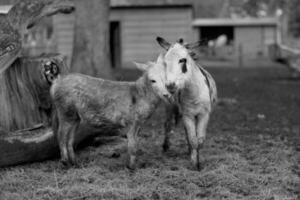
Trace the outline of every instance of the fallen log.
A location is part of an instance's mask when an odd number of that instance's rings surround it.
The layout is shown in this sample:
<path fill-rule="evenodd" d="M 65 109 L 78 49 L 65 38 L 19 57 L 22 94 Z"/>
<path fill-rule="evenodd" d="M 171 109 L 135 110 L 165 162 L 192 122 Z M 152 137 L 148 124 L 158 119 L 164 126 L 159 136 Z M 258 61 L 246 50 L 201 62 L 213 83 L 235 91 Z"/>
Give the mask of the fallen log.
<path fill-rule="evenodd" d="M 46 160 L 59 157 L 59 149 L 57 140 L 55 135 L 53 132 L 51 127 L 41 124 L 34 127 L 13 132 L 9 132 L 0 129 L 0 167 L 14 166 L 20 164 L 29 163 Z M 97 132 L 90 130 L 85 127 L 80 127 L 79 132 L 84 134 L 76 134 L 75 139 L 74 146 L 81 148 L 93 144 L 97 146 L 104 143 L 105 143 L 121 137 L 113 137 L 116 136 L 120 136 L 118 130 L 113 130 L 102 132 Z"/>
<path fill-rule="evenodd" d="M 30 129 L 26 129 L 13 132 L 0 131 L 0 167 L 10 166 L 12 165 L 16 165 L 28 162 L 40 161 L 54 157 L 59 155 L 59 150 L 57 142 L 55 137 L 51 128 L 43 126 L 44 125 L 40 125 Z"/>

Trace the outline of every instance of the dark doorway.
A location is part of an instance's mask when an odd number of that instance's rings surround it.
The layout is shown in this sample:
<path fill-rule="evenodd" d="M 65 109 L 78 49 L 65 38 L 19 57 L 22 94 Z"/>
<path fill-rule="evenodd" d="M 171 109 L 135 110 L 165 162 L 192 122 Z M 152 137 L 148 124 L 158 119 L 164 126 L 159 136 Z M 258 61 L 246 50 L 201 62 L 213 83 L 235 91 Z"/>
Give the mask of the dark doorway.
<path fill-rule="evenodd" d="M 113 68 L 117 68 L 120 67 L 121 63 L 121 41 L 120 32 L 121 34 L 120 26 L 120 22 L 118 21 L 111 21 L 110 24 L 110 47 L 111 63 Z"/>
<path fill-rule="evenodd" d="M 228 39 L 227 42 L 227 44 L 230 44 L 234 39 L 234 28 L 231 26 L 209 26 L 205 27 L 205 26 L 200 28 L 200 36 L 201 40 L 205 42 L 207 46 L 207 44 L 209 40 L 213 40 L 217 39 L 220 35 L 226 35 Z"/>

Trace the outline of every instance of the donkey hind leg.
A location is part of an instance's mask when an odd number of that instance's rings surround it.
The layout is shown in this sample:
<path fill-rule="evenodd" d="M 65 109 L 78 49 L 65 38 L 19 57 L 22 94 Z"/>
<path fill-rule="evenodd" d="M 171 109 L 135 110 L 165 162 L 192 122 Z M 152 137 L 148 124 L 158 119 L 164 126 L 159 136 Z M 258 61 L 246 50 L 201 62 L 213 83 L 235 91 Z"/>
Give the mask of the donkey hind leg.
<path fill-rule="evenodd" d="M 78 123 L 77 122 L 70 124 L 71 126 L 71 128 L 70 128 L 68 133 L 67 148 L 68 153 L 69 157 L 69 162 L 73 165 L 77 165 L 77 162 L 76 157 L 74 151 L 74 142 L 76 131 L 77 133 Z"/>
<path fill-rule="evenodd" d="M 139 131 L 140 131 L 140 127 L 136 125 L 135 121 L 129 129 L 127 133 L 128 145 L 129 161 L 128 168 L 131 169 L 135 169 L 136 165 L 137 146 L 136 137 Z"/>
<path fill-rule="evenodd" d="M 208 113 L 206 113 L 202 115 L 198 115 L 196 119 L 197 121 L 197 125 L 196 125 L 197 127 L 196 128 L 198 141 L 200 146 L 202 147 L 205 139 L 206 137 L 206 132 L 208 121 L 209 121 L 210 113 L 206 112 Z"/>
<path fill-rule="evenodd" d="M 202 115 L 198 115 L 196 119 L 197 121 L 196 127 L 197 135 L 198 145 L 199 143 L 198 150 L 198 159 L 200 162 L 200 151 L 203 146 L 204 140 L 205 142 L 207 126 L 209 119 L 210 113 L 208 112 Z"/>
<path fill-rule="evenodd" d="M 191 152 L 190 157 L 191 155 L 191 161 L 193 165 L 193 167 L 197 169 L 198 170 L 200 169 L 199 160 L 197 154 L 198 156 L 198 147 L 199 145 L 196 132 L 196 122 L 194 117 L 187 116 L 183 116 L 183 121 L 185 128 L 187 132 L 187 136 L 189 141 L 189 143 L 191 146 Z"/>
<path fill-rule="evenodd" d="M 186 139 L 188 146 L 188 154 L 191 154 L 192 149 L 191 146 L 189 139 L 187 130 L 185 126 L 184 127 L 184 128 Z"/>
<path fill-rule="evenodd" d="M 70 123 L 63 122 L 65 121 L 60 120 L 59 126 L 58 128 L 57 137 L 59 145 L 61 157 L 61 162 L 65 165 L 69 165 L 69 158 L 67 145 L 68 139 L 68 135 L 69 129 L 72 127 L 68 124 Z"/>

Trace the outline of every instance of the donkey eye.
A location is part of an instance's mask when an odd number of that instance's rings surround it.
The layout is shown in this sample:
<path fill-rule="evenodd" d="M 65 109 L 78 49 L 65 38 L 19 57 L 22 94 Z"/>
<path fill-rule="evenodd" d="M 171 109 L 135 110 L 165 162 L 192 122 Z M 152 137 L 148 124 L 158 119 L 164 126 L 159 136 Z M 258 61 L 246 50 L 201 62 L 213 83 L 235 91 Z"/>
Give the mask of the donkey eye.
<path fill-rule="evenodd" d="M 187 68 L 186 64 L 187 60 L 186 58 L 181 58 L 179 61 L 180 64 L 181 62 L 182 66 L 181 67 L 182 73 L 186 73 L 187 72 Z"/>
<path fill-rule="evenodd" d="M 186 63 L 183 63 L 181 67 L 182 71 L 182 73 L 186 73 L 187 72 L 187 68 Z"/>
<path fill-rule="evenodd" d="M 155 80 L 151 80 L 151 83 L 156 83 L 156 81 Z"/>
<path fill-rule="evenodd" d="M 179 60 L 179 63 L 186 63 L 187 61 L 187 59 L 185 58 L 183 58 Z"/>

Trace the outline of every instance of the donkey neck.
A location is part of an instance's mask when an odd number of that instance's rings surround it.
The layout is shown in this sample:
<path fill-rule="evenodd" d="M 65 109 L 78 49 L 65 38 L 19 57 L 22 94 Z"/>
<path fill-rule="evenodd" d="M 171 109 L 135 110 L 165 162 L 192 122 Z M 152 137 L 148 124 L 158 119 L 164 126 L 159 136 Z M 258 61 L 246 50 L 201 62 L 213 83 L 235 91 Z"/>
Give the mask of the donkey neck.
<path fill-rule="evenodd" d="M 205 77 L 195 62 L 191 62 L 192 67 L 191 78 L 186 81 L 185 87 L 183 92 L 185 97 L 187 97 L 193 101 L 197 101 L 209 99 L 209 90 L 208 86 L 206 82 L 206 78 Z"/>
<path fill-rule="evenodd" d="M 144 75 L 141 77 L 135 82 L 133 90 L 134 90 L 134 94 L 138 99 L 136 100 L 140 101 L 147 102 L 150 104 L 156 104 L 158 103 L 160 99 L 158 95 L 155 93 L 153 89 L 149 83 L 148 78 L 145 76 L 147 75 Z"/>
<path fill-rule="evenodd" d="M 158 96 L 153 90 L 146 76 L 143 76 L 137 80 L 132 86 L 130 91 L 130 95 L 132 99 L 131 103 L 131 107 L 133 110 L 135 114 L 134 118 L 136 119 L 143 120 L 148 118 L 154 111 L 158 104 L 159 104 L 160 100 Z"/>

